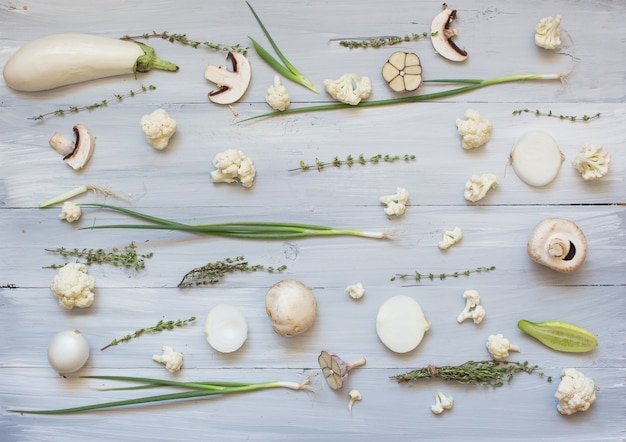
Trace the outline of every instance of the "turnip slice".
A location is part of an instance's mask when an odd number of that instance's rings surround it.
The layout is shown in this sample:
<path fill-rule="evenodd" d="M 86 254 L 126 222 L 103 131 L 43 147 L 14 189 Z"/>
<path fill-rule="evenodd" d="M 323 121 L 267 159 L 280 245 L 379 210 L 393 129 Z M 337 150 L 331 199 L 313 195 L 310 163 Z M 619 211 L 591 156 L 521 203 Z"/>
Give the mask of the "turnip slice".
<path fill-rule="evenodd" d="M 430 329 L 430 323 L 425 317 L 421 307 L 415 300 L 408 296 L 400 295 L 391 298 L 384 302 L 379 309 L 376 320 L 376 327 L 377 333 L 381 341 L 392 351 L 398 353 L 406 353 L 416 348 L 422 340 L 425 332 Z"/>
<path fill-rule="evenodd" d="M 230 353 L 236 351 L 244 344 L 247 339 L 248 329 L 247 321 L 243 314 L 233 306 L 226 304 L 218 304 L 210 310 L 206 319 L 205 328 L 207 335 L 207 340 L 213 349 L 223 353 Z"/>
<path fill-rule="evenodd" d="M 522 136 L 515 144 L 510 155 L 510 161 L 515 172 L 522 181 L 529 185 L 537 187 L 545 186 L 555 179 L 564 160 L 564 156 L 560 150 L 555 140 L 548 133 L 540 131 L 531 131 Z"/>

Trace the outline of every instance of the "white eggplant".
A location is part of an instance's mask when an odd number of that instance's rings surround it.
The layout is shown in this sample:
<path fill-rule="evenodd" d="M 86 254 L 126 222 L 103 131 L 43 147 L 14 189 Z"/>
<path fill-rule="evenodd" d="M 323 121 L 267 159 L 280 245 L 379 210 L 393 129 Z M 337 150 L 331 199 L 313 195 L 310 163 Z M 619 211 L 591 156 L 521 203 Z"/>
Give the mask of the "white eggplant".
<path fill-rule="evenodd" d="M 82 82 L 106 77 L 144 72 L 154 69 L 173 71 L 179 70 L 175 64 L 159 59 L 150 46 L 131 40 L 123 40 L 85 34 L 68 33 L 45 36 L 27 43 L 11 56 L 4 67 L 3 75 L 7 85 L 15 90 L 29 92 L 42 91 Z"/>

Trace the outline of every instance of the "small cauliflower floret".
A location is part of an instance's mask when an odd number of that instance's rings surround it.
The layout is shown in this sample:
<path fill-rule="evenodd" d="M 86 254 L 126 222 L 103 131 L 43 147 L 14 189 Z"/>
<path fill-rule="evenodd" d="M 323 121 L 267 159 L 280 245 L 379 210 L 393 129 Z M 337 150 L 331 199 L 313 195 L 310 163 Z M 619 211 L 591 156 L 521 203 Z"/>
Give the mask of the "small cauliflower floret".
<path fill-rule="evenodd" d="M 438 392 L 435 394 L 436 404 L 432 405 L 431 408 L 432 412 L 437 415 L 443 413 L 445 409 L 450 409 L 454 406 L 454 401 L 453 397 L 449 397 L 441 392 Z"/>
<path fill-rule="evenodd" d="M 372 90 L 372 86 L 370 78 L 365 76 L 360 78 L 355 74 L 345 74 L 337 80 L 326 79 L 323 83 L 325 90 L 330 94 L 332 98 L 343 103 L 354 105 L 358 105 L 362 100 L 370 97 Z"/>
<path fill-rule="evenodd" d="M 163 150 L 168 146 L 170 139 L 173 136 L 177 129 L 177 122 L 163 109 L 159 108 L 150 114 L 144 115 L 141 119 L 141 128 L 151 145 L 158 150 Z"/>
<path fill-rule="evenodd" d="M 561 380 L 557 390 L 555 396 L 559 401 L 557 408 L 560 413 L 566 415 L 571 415 L 579 411 L 587 411 L 596 399 L 595 388 L 595 384 L 593 380 L 585 376 L 584 374 L 573 368 L 567 368 L 561 372 Z"/>
<path fill-rule="evenodd" d="M 266 101 L 272 109 L 280 111 L 286 110 L 290 105 L 290 97 L 287 90 L 285 86 L 282 85 L 279 76 L 274 76 L 274 84 L 267 89 L 266 94 Z"/>
<path fill-rule="evenodd" d="M 175 352 L 172 347 L 164 346 L 162 355 L 153 355 L 153 360 L 164 365 L 167 370 L 172 373 L 179 371 L 183 365 L 183 354 L 180 352 Z"/>
<path fill-rule="evenodd" d="M 496 187 L 499 182 L 498 178 L 494 174 L 488 173 L 480 175 L 472 175 L 465 185 L 464 195 L 465 199 L 471 202 L 476 202 L 484 198 L 489 190 Z"/>
<path fill-rule="evenodd" d="M 399 216 L 404 214 L 406 209 L 406 205 L 408 201 L 409 195 L 408 191 L 406 189 L 398 187 L 396 190 L 396 194 L 384 196 L 380 197 L 379 201 L 387 206 L 384 209 L 385 213 L 390 216 L 394 215 Z"/>
<path fill-rule="evenodd" d="M 551 16 L 542 18 L 539 23 L 535 27 L 535 41 L 536 45 L 545 49 L 557 49 L 561 44 L 560 33 L 560 25 L 562 18 L 561 14 L 554 17 Z"/>
<path fill-rule="evenodd" d="M 464 310 L 458 315 L 457 320 L 460 324 L 461 323 L 468 319 L 472 319 L 475 324 L 480 324 L 486 315 L 486 311 L 480 303 L 481 301 L 479 293 L 475 290 L 468 290 L 464 292 L 463 296 L 466 300 L 466 304 Z"/>
<path fill-rule="evenodd" d="M 350 297 L 354 299 L 359 299 L 364 296 L 365 292 L 364 286 L 360 283 L 356 283 L 347 287 L 346 290 Z"/>
<path fill-rule="evenodd" d="M 607 174 L 611 158 L 610 154 L 604 150 L 602 146 L 589 143 L 586 144 L 582 145 L 580 153 L 575 157 L 572 163 L 574 167 L 581 175 L 584 180 L 591 180 L 599 178 Z"/>
<path fill-rule="evenodd" d="M 79 220 L 82 214 L 80 206 L 70 201 L 65 201 L 62 206 L 61 211 L 59 215 L 59 220 L 65 220 L 70 223 Z"/>
<path fill-rule="evenodd" d="M 256 171 L 253 161 L 240 150 L 230 149 L 216 155 L 213 160 L 213 164 L 217 167 L 216 171 L 211 172 L 211 177 L 213 182 L 221 182 L 230 183 L 239 181 L 243 187 L 250 188 L 254 182 Z"/>
<path fill-rule="evenodd" d="M 58 299 L 60 306 L 66 309 L 71 309 L 75 307 L 84 308 L 91 306 L 94 300 L 94 295 L 93 290 L 95 286 L 95 279 L 88 274 L 85 265 L 80 263 L 69 263 L 59 269 L 58 273 L 54 277 L 50 285 L 51 290 Z"/>
<path fill-rule="evenodd" d="M 489 120 L 482 118 L 479 112 L 473 109 L 468 109 L 465 113 L 466 120 L 456 119 L 456 125 L 459 133 L 462 137 L 462 147 L 467 150 L 482 146 L 488 142 L 490 138 L 492 128 L 492 124 Z"/>
<path fill-rule="evenodd" d="M 509 352 L 513 351 L 517 352 L 521 351 L 519 347 L 511 344 L 510 341 L 501 334 L 495 335 L 490 335 L 487 341 L 486 346 L 493 360 L 504 360 L 509 356 Z"/>
<path fill-rule="evenodd" d="M 441 250 L 445 250 L 449 248 L 459 242 L 462 238 L 462 230 L 458 227 L 456 227 L 451 231 L 444 230 L 442 233 L 443 237 L 442 241 L 439 242 L 438 246 Z"/>

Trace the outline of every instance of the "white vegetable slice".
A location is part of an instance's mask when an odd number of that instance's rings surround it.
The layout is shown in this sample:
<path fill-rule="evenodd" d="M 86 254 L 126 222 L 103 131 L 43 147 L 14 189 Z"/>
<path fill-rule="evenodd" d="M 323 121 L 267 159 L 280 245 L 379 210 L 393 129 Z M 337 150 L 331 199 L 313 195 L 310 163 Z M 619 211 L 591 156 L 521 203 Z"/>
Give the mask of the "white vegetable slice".
<path fill-rule="evenodd" d="M 514 170 L 518 177 L 527 184 L 532 186 L 539 187 L 547 185 L 555 179 L 564 160 L 564 155 L 560 150 L 555 140 L 548 133 L 540 131 L 531 131 L 522 136 L 515 144 L 510 155 L 510 160 Z"/>
<path fill-rule="evenodd" d="M 213 349 L 223 353 L 231 353 L 237 350 L 244 344 L 247 339 L 248 331 L 247 321 L 243 314 L 235 307 L 227 304 L 218 304 L 211 309 L 206 317 L 205 328 L 207 335 L 207 340 Z"/>
<path fill-rule="evenodd" d="M 399 295 L 388 299 L 379 309 L 376 320 L 376 327 L 377 333 L 381 341 L 392 351 L 398 353 L 406 353 L 416 348 L 422 340 L 425 333 L 430 327 L 430 323 L 425 317 L 421 307 L 413 298 L 405 295 Z"/>
<path fill-rule="evenodd" d="M 54 336 L 49 345 L 48 352 L 48 359 L 51 366 L 60 374 L 66 374 L 75 372 L 83 367 L 90 355 L 90 350 L 88 342 L 78 330 L 67 330 L 58 333 Z"/>

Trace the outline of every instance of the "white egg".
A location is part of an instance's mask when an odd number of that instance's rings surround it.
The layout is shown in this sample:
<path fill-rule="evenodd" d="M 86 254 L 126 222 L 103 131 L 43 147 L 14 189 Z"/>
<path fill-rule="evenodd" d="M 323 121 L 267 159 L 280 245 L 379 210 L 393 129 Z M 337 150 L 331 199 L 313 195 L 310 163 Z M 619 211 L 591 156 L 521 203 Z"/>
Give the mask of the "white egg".
<path fill-rule="evenodd" d="M 77 330 L 66 330 L 55 335 L 50 343 L 48 350 L 48 360 L 50 364 L 55 370 L 61 374 L 73 373 L 83 367 L 89 357 L 90 351 L 89 344 L 82 334 Z"/>

